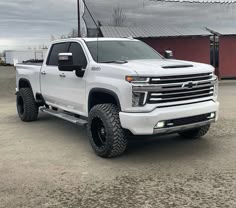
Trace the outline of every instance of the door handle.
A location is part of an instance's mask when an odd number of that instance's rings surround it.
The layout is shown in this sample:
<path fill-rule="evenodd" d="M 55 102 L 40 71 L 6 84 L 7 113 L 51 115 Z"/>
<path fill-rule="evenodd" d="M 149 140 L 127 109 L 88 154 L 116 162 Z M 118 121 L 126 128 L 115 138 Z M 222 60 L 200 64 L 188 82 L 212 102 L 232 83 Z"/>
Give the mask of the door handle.
<path fill-rule="evenodd" d="M 63 78 L 67 76 L 63 73 L 59 75 L 59 76 Z"/>
<path fill-rule="evenodd" d="M 46 72 L 44 71 L 41 72 L 42 75 L 46 75 Z"/>

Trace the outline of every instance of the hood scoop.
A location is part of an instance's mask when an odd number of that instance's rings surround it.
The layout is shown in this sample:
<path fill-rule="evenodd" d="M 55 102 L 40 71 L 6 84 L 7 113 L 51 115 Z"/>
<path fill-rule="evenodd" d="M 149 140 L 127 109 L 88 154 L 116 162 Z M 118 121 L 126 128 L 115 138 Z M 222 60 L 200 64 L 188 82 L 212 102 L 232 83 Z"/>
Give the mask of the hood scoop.
<path fill-rule="evenodd" d="M 171 65 L 167 66 L 169 65 L 165 66 L 162 66 L 163 69 L 167 69 L 180 68 L 186 68 L 193 67 L 193 65 L 187 64 L 183 65 Z"/>

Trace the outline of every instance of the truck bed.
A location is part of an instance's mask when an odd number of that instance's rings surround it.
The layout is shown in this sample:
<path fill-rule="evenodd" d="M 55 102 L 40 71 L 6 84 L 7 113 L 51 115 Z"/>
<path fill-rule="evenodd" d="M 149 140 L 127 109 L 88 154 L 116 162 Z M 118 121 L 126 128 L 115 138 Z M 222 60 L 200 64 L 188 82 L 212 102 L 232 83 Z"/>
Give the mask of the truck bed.
<path fill-rule="evenodd" d="M 16 64 L 16 68 L 17 88 L 18 91 L 19 87 L 19 81 L 22 80 L 27 80 L 30 82 L 32 89 L 34 93 L 34 96 L 36 93 L 40 93 L 40 75 L 41 67 L 43 63 L 36 63 L 28 62 L 26 63 Z"/>

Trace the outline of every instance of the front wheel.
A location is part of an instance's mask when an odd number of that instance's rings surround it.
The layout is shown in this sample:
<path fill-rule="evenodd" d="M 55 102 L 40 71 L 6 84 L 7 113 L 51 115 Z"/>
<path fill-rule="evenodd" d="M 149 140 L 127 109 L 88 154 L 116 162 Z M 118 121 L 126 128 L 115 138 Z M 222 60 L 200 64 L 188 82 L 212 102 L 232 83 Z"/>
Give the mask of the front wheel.
<path fill-rule="evenodd" d="M 122 128 L 120 122 L 119 116 L 119 112 L 118 107 L 113 104 L 101 104 L 94 106 L 91 110 L 89 114 L 88 125 L 88 132 L 91 144 L 93 149 L 97 155 L 102 157 L 107 158 L 118 156 L 122 154 L 126 150 L 127 144 L 127 140 L 125 132 Z"/>
<path fill-rule="evenodd" d="M 181 137 L 193 139 L 197 139 L 202 137 L 207 134 L 210 128 L 210 124 L 203 126 L 202 127 L 190 130 L 181 132 L 179 134 Z"/>

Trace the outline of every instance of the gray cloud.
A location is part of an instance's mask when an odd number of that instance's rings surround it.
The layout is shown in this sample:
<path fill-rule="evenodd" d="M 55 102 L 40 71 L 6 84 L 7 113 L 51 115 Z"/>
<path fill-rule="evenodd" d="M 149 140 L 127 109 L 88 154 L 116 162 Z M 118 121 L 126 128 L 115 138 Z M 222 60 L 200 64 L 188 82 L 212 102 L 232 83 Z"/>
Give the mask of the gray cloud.
<path fill-rule="evenodd" d="M 27 48 L 30 46 L 36 47 L 40 44 L 47 44 L 50 40 L 50 35 L 59 36 L 63 34 L 67 34 L 71 28 L 76 27 L 77 16 L 76 5 L 76 1 L 70 0 L 44 0 L 40 1 L 34 0 L 12 0 L 10 1 L 0 2 L 0 40 L 6 39 L 11 40 L 14 44 L 9 46 L 8 48 Z M 7 47 L 0 45 L 0 50 L 3 50 Z"/>
<path fill-rule="evenodd" d="M 9 1 L 0 0 L 0 51 L 13 48 L 18 49 L 27 48 L 49 43 L 51 34 L 57 37 L 63 34 L 67 34 L 72 28 L 76 28 L 77 24 L 77 11 L 76 0 L 43 0 L 39 1 L 35 0 L 7 0 Z M 127 25 L 133 25 L 137 26 L 142 25 L 150 25 L 171 27 L 174 26 L 189 27 L 220 26 L 235 27 L 236 11 L 236 6 L 234 4 L 228 5 L 197 4 L 179 3 L 174 3 L 152 2 L 148 0 L 101 0 L 97 1 L 91 0 L 85 0 L 96 20 L 100 20 L 105 25 L 112 23 L 112 14 L 114 7 L 119 6 L 123 8 L 127 18 Z"/>
<path fill-rule="evenodd" d="M 96 17 L 96 19 L 100 19 L 105 24 L 109 24 L 111 21 L 112 11 L 114 7 L 118 5 L 122 7 L 127 17 L 127 24 L 130 25 L 134 24 L 139 25 L 146 25 L 169 26 L 187 26 L 192 27 L 213 26 L 236 26 L 235 21 L 236 15 L 235 4 L 224 5 L 220 4 L 207 4 L 185 3 L 174 3 L 154 2 L 146 0 L 128 1 L 122 1 L 127 3 L 123 4 L 120 4 L 121 1 L 111 1 L 104 0 L 100 0 L 95 9 L 92 5 L 94 4 L 92 0 L 87 0 L 88 4 Z M 120 3 L 113 3 L 118 2 Z"/>

